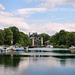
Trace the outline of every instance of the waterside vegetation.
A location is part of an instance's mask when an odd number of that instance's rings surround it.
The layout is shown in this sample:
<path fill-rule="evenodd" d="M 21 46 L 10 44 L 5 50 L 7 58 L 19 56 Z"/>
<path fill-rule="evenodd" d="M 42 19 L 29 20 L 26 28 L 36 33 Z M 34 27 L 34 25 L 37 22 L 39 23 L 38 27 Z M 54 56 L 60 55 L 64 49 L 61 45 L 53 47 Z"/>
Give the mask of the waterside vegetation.
<path fill-rule="evenodd" d="M 27 46 L 31 45 L 30 37 L 26 34 L 20 31 L 19 30 L 18 28 L 14 26 L 15 27 L 4 28 L 4 30 L 0 30 L 0 45 L 11 45 L 11 40 L 13 40 L 13 45 L 18 45 Z M 49 40 L 51 45 L 52 45 L 57 48 L 59 47 L 60 48 L 66 48 L 71 46 L 71 45 L 75 46 L 75 32 L 69 32 L 64 30 L 60 30 L 59 32 L 54 35 L 50 36 L 48 34 L 44 33 L 39 34 L 43 37 L 44 46 L 45 45 L 45 41 L 48 41 Z"/>
<path fill-rule="evenodd" d="M 10 27 L 8 28 L 3 29 L 5 30 L 0 30 L 0 45 L 11 45 L 11 40 L 13 40 L 13 45 L 18 45 L 27 46 L 31 44 L 30 41 L 30 39 L 28 35 L 22 32 L 21 33 L 17 27 Z"/>
<path fill-rule="evenodd" d="M 75 32 L 70 32 L 63 30 L 59 30 L 61 31 L 55 34 L 56 35 L 51 36 L 50 40 L 54 47 L 64 47 L 62 48 L 73 46 L 71 45 L 75 46 Z"/>
<path fill-rule="evenodd" d="M 56 48 L 66 48 L 72 46 L 72 45 L 75 46 L 75 32 L 69 32 L 64 30 L 60 30 L 59 32 L 54 35 L 50 36 L 47 34 L 43 33 L 41 34 L 44 40 L 44 42 L 48 40 L 49 40 L 51 45 L 52 45 Z"/>

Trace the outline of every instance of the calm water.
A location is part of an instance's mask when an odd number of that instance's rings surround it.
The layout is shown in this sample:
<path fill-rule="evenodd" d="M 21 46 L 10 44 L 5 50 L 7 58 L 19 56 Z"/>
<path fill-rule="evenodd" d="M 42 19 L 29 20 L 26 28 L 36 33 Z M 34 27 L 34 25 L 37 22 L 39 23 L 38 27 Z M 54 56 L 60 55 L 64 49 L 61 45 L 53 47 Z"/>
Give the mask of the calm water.
<path fill-rule="evenodd" d="M 59 57 L 55 56 L 45 57 L 40 57 L 39 53 L 41 54 L 43 53 L 45 54 L 45 52 L 38 52 L 40 53 L 37 52 L 39 56 L 37 58 L 36 55 L 34 54 L 35 56 L 25 57 L 19 56 L 15 56 L 11 57 L 10 55 L 6 56 L 7 55 L 0 55 L 0 75 L 75 75 L 75 57 L 73 56 L 74 57 L 70 56 L 57 56 Z M 57 49 L 59 50 L 52 52 L 52 50 L 51 53 L 62 54 L 72 54 L 70 55 L 75 54 L 74 52 L 71 52 L 67 50 L 68 51 L 61 51 L 61 49 Z M 50 53 L 50 52 L 46 52 L 46 53 Z M 36 48 L 35 50 L 37 50 Z"/>

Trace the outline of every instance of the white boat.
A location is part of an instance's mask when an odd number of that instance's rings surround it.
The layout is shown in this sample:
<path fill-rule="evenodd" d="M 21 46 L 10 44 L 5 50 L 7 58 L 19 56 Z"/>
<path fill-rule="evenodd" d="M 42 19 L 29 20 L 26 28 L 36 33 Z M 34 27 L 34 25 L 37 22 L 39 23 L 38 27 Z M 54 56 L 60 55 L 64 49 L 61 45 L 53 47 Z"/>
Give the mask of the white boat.
<path fill-rule="evenodd" d="M 6 47 L 4 46 L 0 46 L 0 52 L 6 52 Z"/>
<path fill-rule="evenodd" d="M 4 46 L 0 46 L 0 50 L 3 49 Z"/>
<path fill-rule="evenodd" d="M 75 46 L 71 46 L 72 47 L 68 48 L 72 50 L 75 49 Z"/>
<path fill-rule="evenodd" d="M 13 48 L 13 46 L 8 47 L 2 46 L 1 48 L 0 46 L 0 50 L 3 54 L 3 52 L 11 52 L 11 51 Z"/>
<path fill-rule="evenodd" d="M 45 47 L 49 48 L 53 48 L 53 45 L 48 45 Z"/>

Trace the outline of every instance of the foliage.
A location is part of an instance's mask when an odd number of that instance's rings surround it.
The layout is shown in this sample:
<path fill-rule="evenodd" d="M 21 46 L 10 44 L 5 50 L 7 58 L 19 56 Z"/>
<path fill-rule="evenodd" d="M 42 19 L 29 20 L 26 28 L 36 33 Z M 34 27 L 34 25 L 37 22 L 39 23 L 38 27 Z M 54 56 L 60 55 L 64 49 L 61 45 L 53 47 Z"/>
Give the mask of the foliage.
<path fill-rule="evenodd" d="M 29 45 L 31 45 L 31 43 L 30 39 L 26 33 L 24 39 L 26 40 L 24 41 L 26 46 Z"/>
<path fill-rule="evenodd" d="M 43 38 L 43 42 L 50 40 L 50 36 L 48 34 L 44 33 L 41 34 L 41 35 Z"/>
<path fill-rule="evenodd" d="M 0 45 L 6 44 L 4 45 L 10 45 L 11 44 L 11 40 L 15 41 L 14 42 L 13 44 L 15 45 L 19 45 L 26 46 L 30 45 L 31 43 L 30 39 L 28 35 L 22 32 L 21 33 L 17 27 L 10 27 L 8 28 L 3 29 L 5 30 L 0 30 Z M 40 36 L 44 37 L 43 38 L 43 42 L 50 40 L 51 44 L 55 47 L 61 47 L 59 48 L 64 47 L 62 48 L 66 47 L 70 47 L 71 45 L 75 46 L 75 32 L 68 32 L 64 30 L 60 30 L 59 32 L 52 36 L 47 35 L 49 34 L 43 33 L 39 35 Z M 38 33 L 34 34 L 34 36 L 38 36 L 37 34 Z"/>
<path fill-rule="evenodd" d="M 53 43 L 54 47 L 68 47 L 72 45 L 75 45 L 75 32 L 68 32 L 64 30 L 60 30 L 60 32 L 55 34 L 56 35 L 51 36 L 50 41 L 51 39 L 51 43 Z"/>
<path fill-rule="evenodd" d="M 0 30 L 0 45 L 5 45 L 3 44 L 7 45 L 11 45 L 11 41 L 12 39 L 14 43 L 12 44 L 17 45 L 21 45 L 26 46 L 30 45 L 30 39 L 28 35 L 22 32 L 21 33 L 17 27 L 10 27 L 8 28 L 3 29 L 5 30 Z"/>
<path fill-rule="evenodd" d="M 14 44 L 18 43 L 20 38 L 19 35 L 20 37 L 19 33 L 19 29 L 16 27 L 9 27 L 9 30 L 10 28 L 13 33 L 13 38 Z"/>
<path fill-rule="evenodd" d="M 11 44 L 11 40 L 13 40 L 13 33 L 9 28 L 5 28 L 4 31 L 5 32 L 4 39 L 4 43 L 10 45 Z"/>
<path fill-rule="evenodd" d="M 27 34 L 22 33 L 24 32 L 19 32 L 20 36 L 19 36 L 20 38 L 19 43 L 22 45 L 26 45 L 24 46 L 30 45 L 30 39 Z"/>
<path fill-rule="evenodd" d="M 67 46 L 71 46 L 71 45 L 75 46 L 75 32 L 71 32 L 71 34 L 70 32 L 67 38 L 67 43 L 66 41 Z"/>
<path fill-rule="evenodd" d="M 0 45 L 3 45 L 4 43 L 4 31 L 2 30 L 0 30 Z"/>

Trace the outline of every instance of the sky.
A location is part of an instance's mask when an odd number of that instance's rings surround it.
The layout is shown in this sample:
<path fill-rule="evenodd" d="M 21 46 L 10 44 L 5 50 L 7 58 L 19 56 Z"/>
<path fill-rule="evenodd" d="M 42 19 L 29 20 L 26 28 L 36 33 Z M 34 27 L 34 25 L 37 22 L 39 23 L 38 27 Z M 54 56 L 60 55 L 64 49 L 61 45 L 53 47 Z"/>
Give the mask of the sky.
<path fill-rule="evenodd" d="M 11 26 L 15 26 L 19 28 L 19 30 L 27 34 L 30 32 L 31 33 L 37 32 L 38 34 L 45 33 L 50 34 L 48 35 L 53 35 L 57 32 L 58 32 L 63 29 L 64 30 L 72 32 L 75 32 L 75 0 L 0 0 L 0 29 L 3 29 Z"/>

